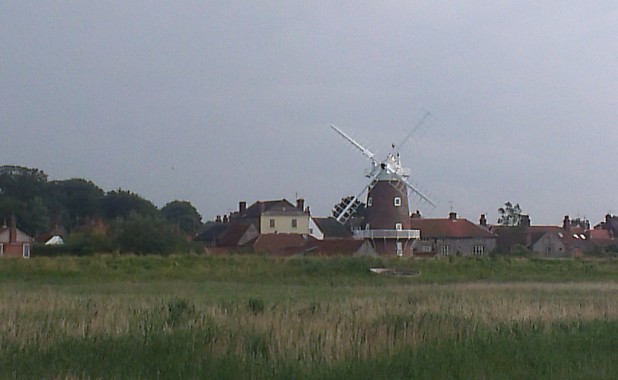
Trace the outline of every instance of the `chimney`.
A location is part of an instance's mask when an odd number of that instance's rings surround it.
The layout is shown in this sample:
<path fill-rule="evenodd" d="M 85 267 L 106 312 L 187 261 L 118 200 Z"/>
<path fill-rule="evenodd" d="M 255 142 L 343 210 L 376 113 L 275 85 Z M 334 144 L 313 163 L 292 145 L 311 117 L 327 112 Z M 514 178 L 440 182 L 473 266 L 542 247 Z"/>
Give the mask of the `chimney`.
<path fill-rule="evenodd" d="M 450 212 L 449 215 L 449 220 L 453 221 L 457 220 L 457 213 L 453 212 Z"/>
<path fill-rule="evenodd" d="M 223 217 L 223 223 L 228 223 L 229 221 L 228 217 L 229 216 L 225 215 Z"/>
<path fill-rule="evenodd" d="M 525 228 L 529 228 L 531 224 L 531 223 L 529 215 L 521 215 L 520 223 L 521 227 Z"/>
<path fill-rule="evenodd" d="M 16 243 L 17 241 L 17 234 L 16 219 L 15 215 L 12 215 L 11 217 L 10 224 L 9 243 Z"/>
<path fill-rule="evenodd" d="M 411 216 L 412 219 L 420 219 L 422 218 L 421 214 L 419 210 L 416 210 Z"/>
<path fill-rule="evenodd" d="M 298 198 L 297 201 L 297 208 L 302 211 L 304 211 L 305 207 L 304 204 L 305 202 L 303 198 Z"/>
<path fill-rule="evenodd" d="M 480 226 L 485 227 L 487 227 L 487 222 L 486 215 L 481 213 L 479 222 Z"/>
<path fill-rule="evenodd" d="M 245 201 L 240 201 L 239 204 L 239 213 L 241 214 L 245 212 L 246 210 L 246 205 L 247 205 Z"/>
<path fill-rule="evenodd" d="M 222 222 L 221 217 L 221 215 L 217 215 L 215 221 L 216 223 L 220 223 Z"/>
<path fill-rule="evenodd" d="M 571 224 L 570 219 L 568 215 L 567 214 L 564 218 L 563 223 L 563 229 L 567 231 L 569 231 L 571 228 Z"/>

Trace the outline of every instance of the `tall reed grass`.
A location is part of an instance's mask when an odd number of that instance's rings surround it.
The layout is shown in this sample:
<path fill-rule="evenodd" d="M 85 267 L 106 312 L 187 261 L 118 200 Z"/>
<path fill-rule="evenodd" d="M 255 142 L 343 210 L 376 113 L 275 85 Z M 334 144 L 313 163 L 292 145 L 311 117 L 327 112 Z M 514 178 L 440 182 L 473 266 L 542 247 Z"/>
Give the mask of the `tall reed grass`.
<path fill-rule="evenodd" d="M 33 281 L 25 282 L 12 278 L 0 280 L 0 378 L 420 378 L 612 378 L 618 369 L 610 352 L 618 352 L 618 283 L 614 281 L 596 282 L 464 282 L 422 283 L 412 279 L 385 279 L 361 273 L 369 263 L 328 262 L 271 262 L 273 276 L 260 283 L 250 269 L 235 258 L 211 263 L 224 273 L 246 273 L 223 280 L 220 275 L 198 279 L 203 270 L 187 267 L 188 281 L 172 276 L 156 279 L 140 262 L 133 275 L 117 274 L 105 282 L 96 276 L 93 282 L 86 281 L 89 266 L 110 268 L 118 258 L 103 258 L 99 264 L 70 260 L 64 268 L 54 261 L 35 262 L 29 272 Z M 153 258 L 149 265 L 154 272 L 184 267 L 184 263 L 168 266 L 165 258 Z M 294 285 L 280 267 L 298 266 L 302 281 Z M 335 276 L 338 266 L 343 266 L 338 280 L 311 269 L 309 275 L 301 269 L 306 265 L 318 266 Z M 265 270 L 259 258 L 255 271 Z"/>

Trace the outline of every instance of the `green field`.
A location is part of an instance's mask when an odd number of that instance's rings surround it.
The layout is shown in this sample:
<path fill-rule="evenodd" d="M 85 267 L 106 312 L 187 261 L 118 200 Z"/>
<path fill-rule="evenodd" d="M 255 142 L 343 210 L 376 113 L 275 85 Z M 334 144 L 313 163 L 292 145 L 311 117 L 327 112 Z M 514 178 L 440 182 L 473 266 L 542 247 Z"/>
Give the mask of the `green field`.
<path fill-rule="evenodd" d="M 91 257 L 34 258 L 29 260 L 0 260 L 0 378 L 137 379 L 199 378 L 230 379 L 450 378 L 473 379 L 614 379 L 618 370 L 618 260 L 556 260 L 508 259 L 397 260 L 338 258 L 276 258 L 249 256 L 208 257 L 202 256 L 138 257 L 134 256 L 100 255 Z M 383 266 L 408 270 L 419 274 L 408 278 L 371 274 L 369 268 Z"/>

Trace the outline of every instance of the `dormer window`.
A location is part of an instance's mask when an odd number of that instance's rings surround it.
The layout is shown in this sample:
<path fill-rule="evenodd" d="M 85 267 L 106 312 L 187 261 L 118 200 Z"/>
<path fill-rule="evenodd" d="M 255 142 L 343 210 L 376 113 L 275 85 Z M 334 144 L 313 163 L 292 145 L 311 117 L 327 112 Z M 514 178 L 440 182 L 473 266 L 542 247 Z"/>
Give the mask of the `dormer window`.
<path fill-rule="evenodd" d="M 367 206 L 370 207 L 371 207 L 373 203 L 373 199 L 372 197 L 368 197 L 367 202 Z"/>
<path fill-rule="evenodd" d="M 402 197 L 394 197 L 394 206 L 399 207 L 400 207 L 402 203 L 401 198 Z"/>

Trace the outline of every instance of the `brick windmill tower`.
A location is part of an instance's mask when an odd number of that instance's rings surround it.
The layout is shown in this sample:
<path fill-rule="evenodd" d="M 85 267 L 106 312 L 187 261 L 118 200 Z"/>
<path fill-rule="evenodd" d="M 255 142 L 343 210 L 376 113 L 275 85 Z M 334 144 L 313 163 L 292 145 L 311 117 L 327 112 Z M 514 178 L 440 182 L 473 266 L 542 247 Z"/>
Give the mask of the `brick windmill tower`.
<path fill-rule="evenodd" d="M 411 229 L 409 206 L 409 192 L 417 196 L 421 201 L 436 207 L 433 202 L 408 182 L 410 171 L 402 166 L 398 150 L 404 145 L 430 114 L 426 114 L 413 130 L 406 137 L 399 145 L 392 144 L 392 149 L 383 161 L 378 161 L 373 153 L 335 126 L 331 125 L 332 129 L 357 148 L 371 162 L 371 166 L 365 174 L 369 181 L 359 194 L 351 198 L 347 203 L 337 205 L 333 210 L 333 215 L 337 221 L 343 224 L 347 222 L 361 203 L 361 199 L 367 192 L 366 205 L 366 229 L 354 232 L 357 237 L 370 240 L 375 249 L 380 253 L 401 255 L 411 253 L 413 240 L 420 238 L 420 231 Z"/>

